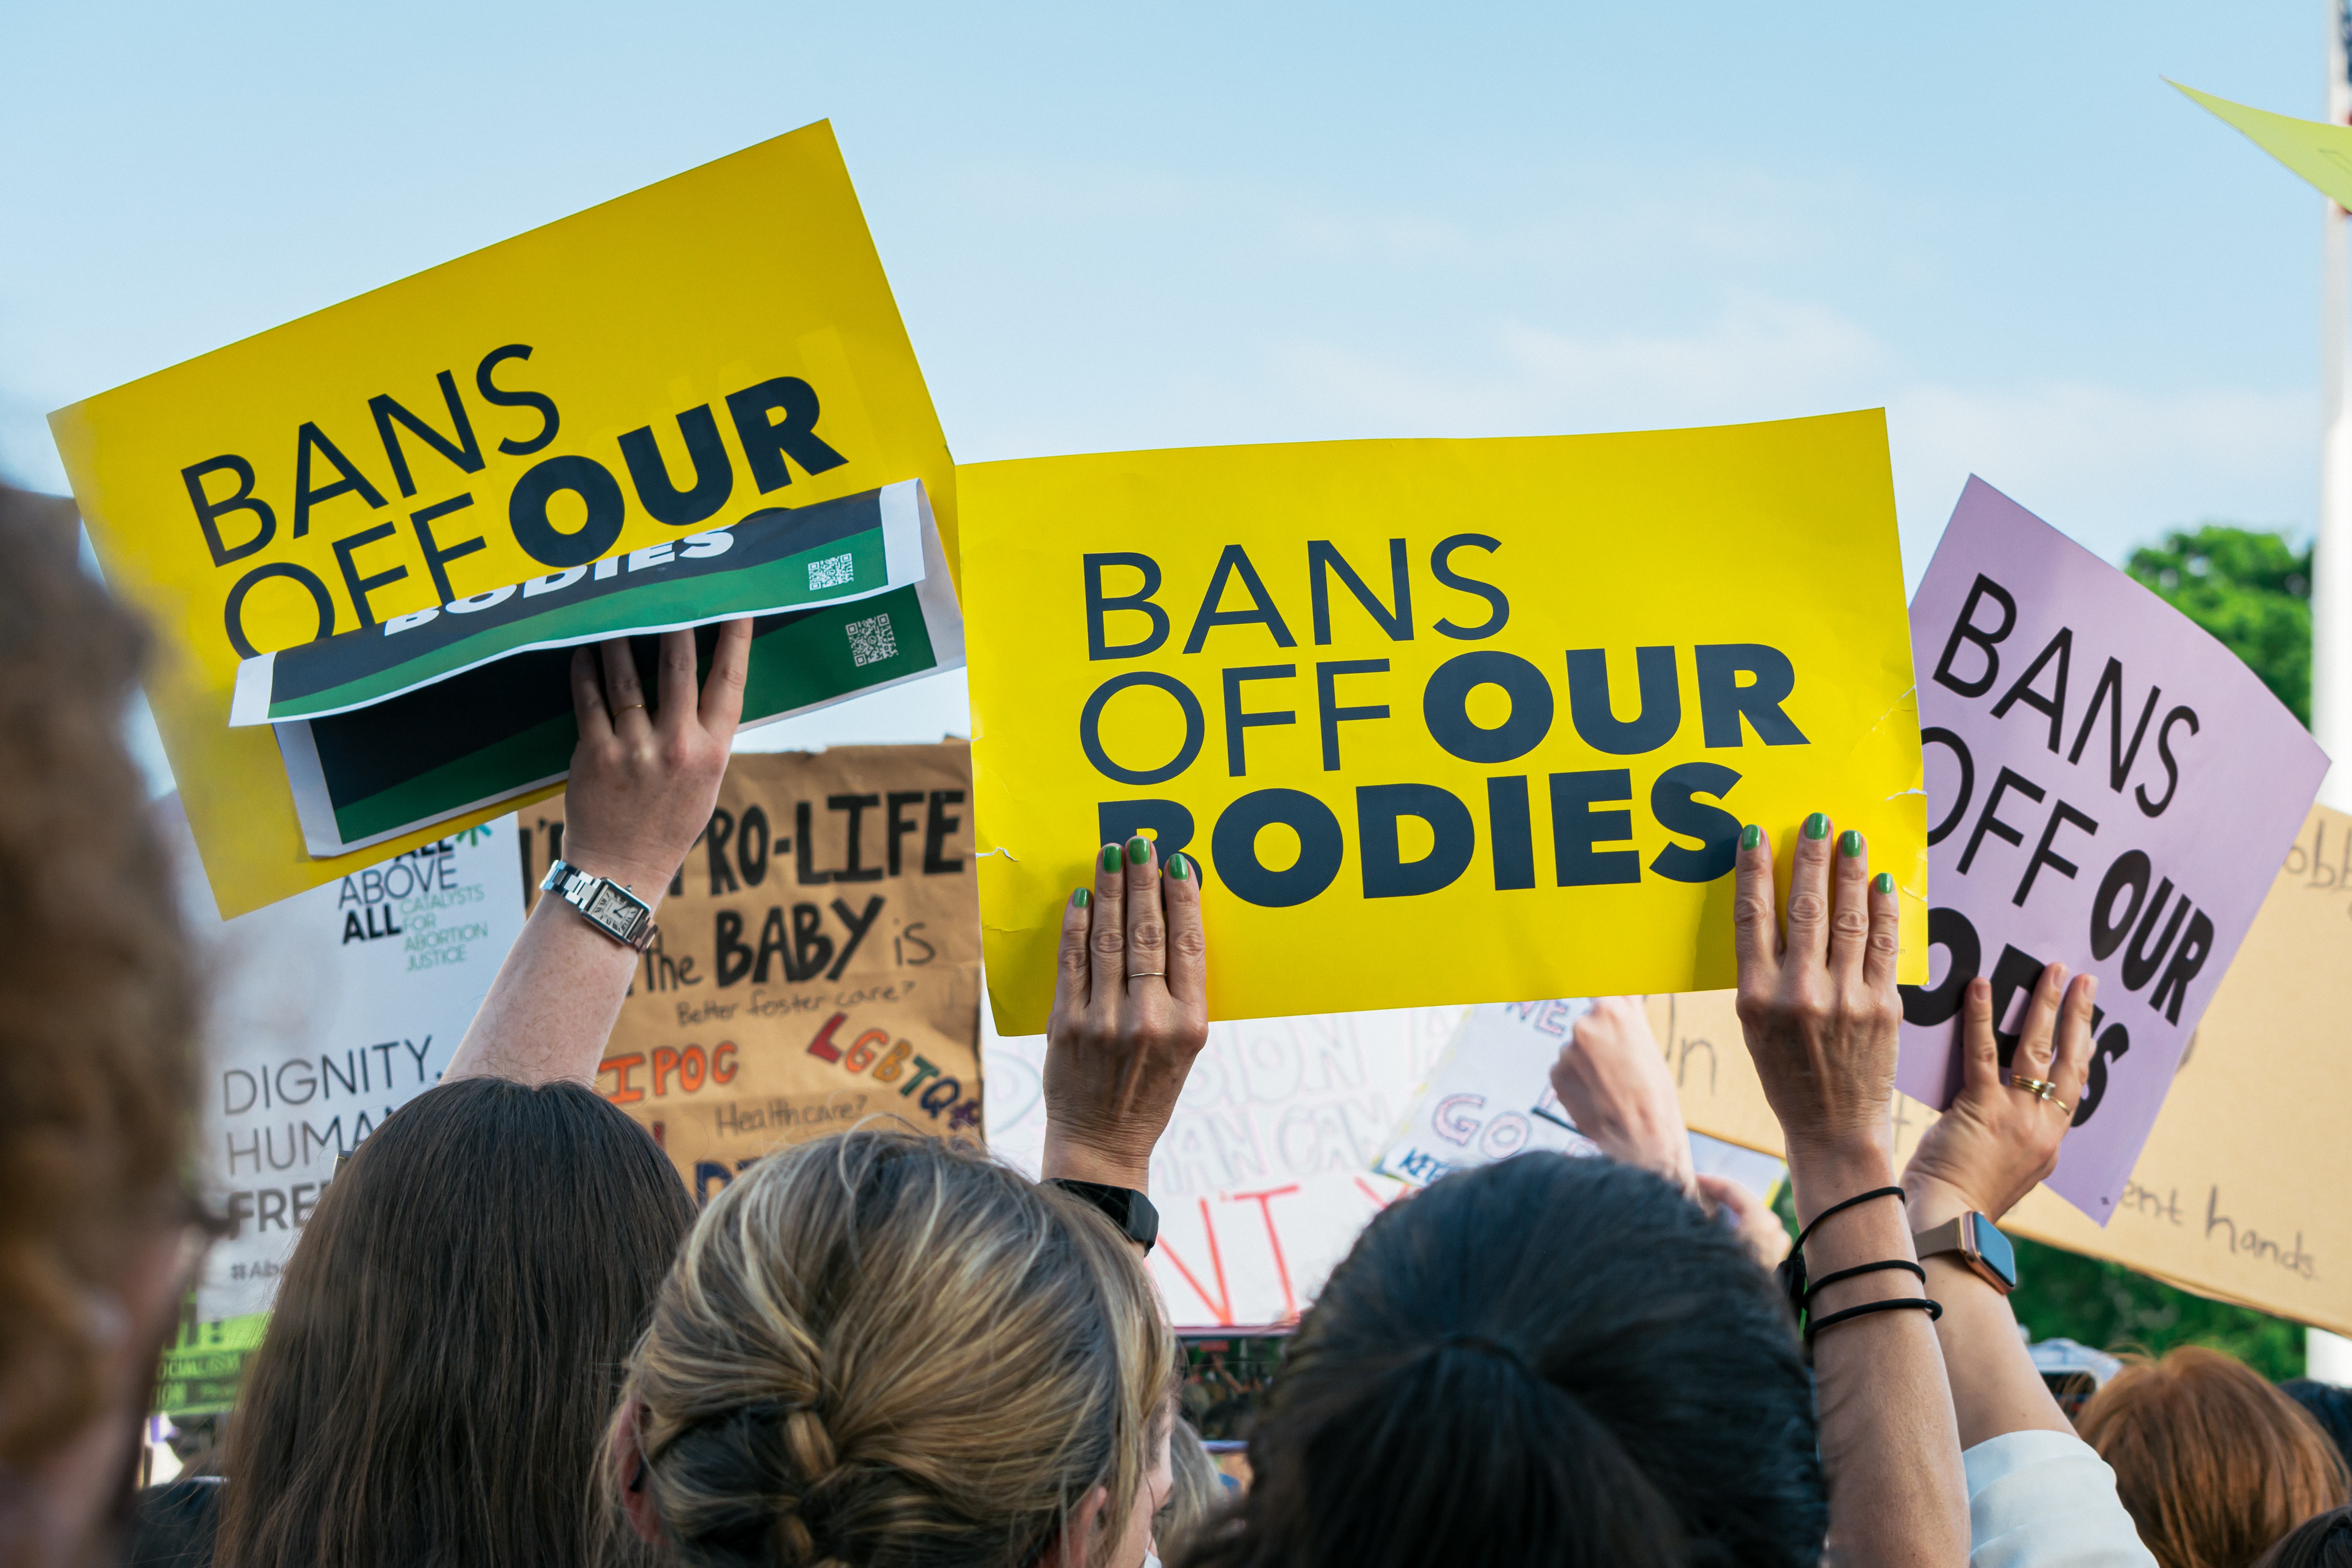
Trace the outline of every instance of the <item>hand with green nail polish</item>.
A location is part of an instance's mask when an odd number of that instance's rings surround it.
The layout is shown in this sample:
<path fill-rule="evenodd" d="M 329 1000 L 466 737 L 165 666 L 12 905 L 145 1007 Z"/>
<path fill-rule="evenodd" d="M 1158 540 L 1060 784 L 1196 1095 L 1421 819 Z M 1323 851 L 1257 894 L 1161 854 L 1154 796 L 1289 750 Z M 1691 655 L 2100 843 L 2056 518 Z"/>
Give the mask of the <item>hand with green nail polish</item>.
<path fill-rule="evenodd" d="M 1902 1013 L 1895 978 L 1899 909 L 1889 875 L 1880 874 L 1874 895 L 1864 835 L 1850 828 L 1832 841 L 1832 822 L 1818 811 L 1805 818 L 1795 849 L 1785 912 L 1777 908 L 1770 845 L 1759 830 L 1742 832 L 1734 915 L 1739 969 L 1739 1014 L 1763 1087 L 1793 1151 L 1829 1150 L 1884 1163 L 1892 1157 L 1889 1110 Z"/>
<path fill-rule="evenodd" d="M 1147 1191 L 1151 1151 L 1164 1130 L 1207 1032 L 1205 942 L 1197 861 L 1171 852 L 1163 871 L 1152 839 L 1139 833 L 1124 845 L 1104 844 L 1096 854 L 1094 885 L 1076 890 L 1063 913 L 1062 938 L 1044 1075 L 1046 1116 L 1043 1174 Z"/>

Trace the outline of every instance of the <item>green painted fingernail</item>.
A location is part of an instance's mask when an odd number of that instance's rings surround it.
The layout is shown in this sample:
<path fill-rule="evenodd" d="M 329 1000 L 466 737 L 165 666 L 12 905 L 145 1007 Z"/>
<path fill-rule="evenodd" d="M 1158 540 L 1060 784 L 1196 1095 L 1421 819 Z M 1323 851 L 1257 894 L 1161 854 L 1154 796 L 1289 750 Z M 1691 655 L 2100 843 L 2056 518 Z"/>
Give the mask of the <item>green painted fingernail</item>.
<path fill-rule="evenodd" d="M 1118 872 L 1121 865 L 1121 853 L 1116 846 L 1108 847 L 1103 851 L 1102 863 L 1102 870 L 1107 873 Z"/>
<path fill-rule="evenodd" d="M 1083 887 L 1075 890 L 1071 900 L 1073 907 L 1085 908 L 1091 904 L 1091 892 Z"/>
<path fill-rule="evenodd" d="M 1171 853 L 1166 866 L 1167 874 L 1178 879 L 1187 879 L 1190 876 L 1190 867 L 1186 857 L 1181 851 Z"/>
<path fill-rule="evenodd" d="M 1130 865 L 1141 866 L 1150 858 L 1151 848 L 1150 841 L 1139 835 L 1129 840 L 1127 846 L 1127 858 Z"/>
<path fill-rule="evenodd" d="M 1882 895 L 1891 895 L 1895 889 L 1894 879 L 1890 872 L 1882 871 L 1873 879 L 1875 891 Z"/>
<path fill-rule="evenodd" d="M 1803 825 L 1803 835 L 1807 839 L 1819 840 L 1826 837 L 1831 829 L 1831 821 L 1825 815 L 1817 812 L 1810 816 Z"/>
<path fill-rule="evenodd" d="M 1848 858 L 1859 857 L 1864 851 L 1863 836 L 1856 830 L 1848 829 L 1840 837 L 1839 845 L 1842 854 Z"/>
<path fill-rule="evenodd" d="M 1755 849 L 1760 845 L 1762 838 L 1761 829 L 1758 825 L 1748 824 L 1742 828 L 1739 839 L 1739 846 L 1743 851 Z"/>

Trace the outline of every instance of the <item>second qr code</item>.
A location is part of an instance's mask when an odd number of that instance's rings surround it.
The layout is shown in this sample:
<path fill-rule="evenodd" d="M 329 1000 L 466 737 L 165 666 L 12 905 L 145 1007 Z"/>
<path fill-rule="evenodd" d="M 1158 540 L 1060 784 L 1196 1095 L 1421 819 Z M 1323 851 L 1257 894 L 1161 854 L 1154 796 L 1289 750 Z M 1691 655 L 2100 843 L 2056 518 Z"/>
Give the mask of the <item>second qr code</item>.
<path fill-rule="evenodd" d="M 895 658 L 898 650 L 890 616 L 886 613 L 862 620 L 846 623 L 845 629 L 850 646 L 854 666 L 862 667 Z"/>
<path fill-rule="evenodd" d="M 810 591 L 818 591 L 849 584 L 855 578 L 855 564 L 853 554 L 845 552 L 832 557 L 810 562 L 806 567 Z"/>

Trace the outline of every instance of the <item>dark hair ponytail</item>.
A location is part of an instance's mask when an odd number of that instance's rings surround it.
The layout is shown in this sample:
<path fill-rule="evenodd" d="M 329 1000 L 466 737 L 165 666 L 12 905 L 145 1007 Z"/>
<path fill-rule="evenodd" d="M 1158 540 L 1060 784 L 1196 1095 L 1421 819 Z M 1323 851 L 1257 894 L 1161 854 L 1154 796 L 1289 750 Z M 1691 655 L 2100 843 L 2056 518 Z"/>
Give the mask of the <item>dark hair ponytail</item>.
<path fill-rule="evenodd" d="M 1192 1568 L 1417 1568 L 1433 1561 L 1469 1568 L 1557 1563 L 1629 1568 L 1711 1563 L 1813 1568 L 1827 1524 L 1808 1377 L 1784 1304 L 1737 1241 L 1660 1178 L 1601 1160 L 1533 1154 L 1444 1180 L 1376 1220 L 1307 1314 L 1251 1438 L 1252 1491 L 1234 1519 L 1189 1557 Z"/>

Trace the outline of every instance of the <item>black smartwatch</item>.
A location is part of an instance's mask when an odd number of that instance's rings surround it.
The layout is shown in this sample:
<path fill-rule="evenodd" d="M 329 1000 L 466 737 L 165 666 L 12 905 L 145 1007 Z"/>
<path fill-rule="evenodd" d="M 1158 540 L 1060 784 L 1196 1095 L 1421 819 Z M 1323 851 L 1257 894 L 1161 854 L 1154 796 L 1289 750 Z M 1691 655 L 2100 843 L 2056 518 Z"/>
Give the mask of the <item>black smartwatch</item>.
<path fill-rule="evenodd" d="M 1155 1244 L 1159 1227 L 1159 1215 L 1146 1194 L 1132 1189 L 1071 1179 L 1053 1178 L 1046 1183 L 1069 1194 L 1100 1211 L 1129 1238 L 1149 1253 Z"/>
<path fill-rule="evenodd" d="M 2018 1282 L 2014 1250 L 2007 1238 L 1984 1214 L 1970 1210 L 1926 1231 L 1914 1233 L 1915 1247 L 1920 1258 L 1942 1253 L 1958 1253 L 1965 1265 L 2005 1296 L 2014 1289 Z"/>

